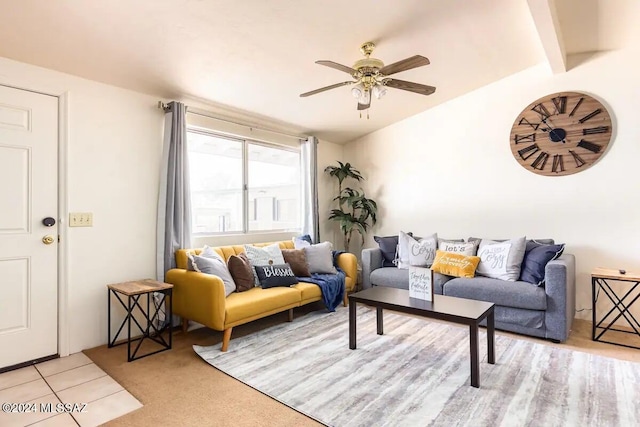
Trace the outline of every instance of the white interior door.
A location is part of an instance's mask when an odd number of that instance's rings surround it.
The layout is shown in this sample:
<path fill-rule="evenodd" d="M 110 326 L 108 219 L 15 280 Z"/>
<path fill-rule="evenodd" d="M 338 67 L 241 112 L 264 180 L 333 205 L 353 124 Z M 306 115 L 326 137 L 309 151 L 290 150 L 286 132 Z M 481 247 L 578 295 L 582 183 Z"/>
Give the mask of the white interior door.
<path fill-rule="evenodd" d="M 58 213 L 58 98 L 32 92 L 0 86 L 0 350 L 0 369 L 9 366 L 57 354 L 58 305 L 57 301 Z M 43 223 L 43 218 L 55 218 L 56 224 L 47 228 Z M 47 235 L 53 237 L 53 243 L 45 244 L 42 239 Z"/>

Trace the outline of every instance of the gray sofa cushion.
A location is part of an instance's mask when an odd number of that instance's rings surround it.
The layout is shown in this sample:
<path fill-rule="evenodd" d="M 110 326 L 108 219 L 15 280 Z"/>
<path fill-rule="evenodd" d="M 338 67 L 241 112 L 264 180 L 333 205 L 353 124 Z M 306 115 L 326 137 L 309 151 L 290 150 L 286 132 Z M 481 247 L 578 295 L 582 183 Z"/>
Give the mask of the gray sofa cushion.
<path fill-rule="evenodd" d="M 546 301 L 546 294 L 544 288 L 532 286 L 531 284 L 517 281 L 513 282 L 496 279 L 481 277 L 470 278 L 455 278 L 445 283 L 443 294 L 445 295 L 478 300 L 492 302 L 499 306 L 529 309 L 534 310 L 546 310 L 547 306 Z"/>
<path fill-rule="evenodd" d="M 374 286 L 381 286 L 405 289 L 409 289 L 408 269 L 401 269 L 394 267 L 383 267 L 375 270 L 371 273 L 370 278 L 371 284 Z M 442 294 L 443 284 L 451 280 L 451 277 L 437 273 L 434 273 L 434 294 Z"/>

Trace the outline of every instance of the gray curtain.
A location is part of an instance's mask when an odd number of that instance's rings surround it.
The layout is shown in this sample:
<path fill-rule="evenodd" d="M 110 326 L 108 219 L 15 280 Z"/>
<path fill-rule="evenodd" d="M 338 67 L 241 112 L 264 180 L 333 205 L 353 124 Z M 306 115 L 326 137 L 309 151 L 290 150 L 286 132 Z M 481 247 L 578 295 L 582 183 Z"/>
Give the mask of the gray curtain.
<path fill-rule="evenodd" d="M 319 226 L 318 187 L 317 143 L 318 139 L 312 136 L 301 143 L 302 200 L 303 204 L 303 209 L 302 234 L 309 234 L 315 244 L 320 241 Z"/>
<path fill-rule="evenodd" d="M 157 280 L 163 281 L 167 270 L 176 267 L 175 258 L 175 249 L 191 247 L 191 210 L 186 129 L 186 106 L 178 102 L 170 102 L 165 112 L 164 144 L 161 167 L 160 184 L 158 203 L 157 226 Z"/>
<path fill-rule="evenodd" d="M 170 269 L 176 267 L 175 258 L 175 249 L 191 247 L 191 210 L 186 132 L 186 106 L 178 102 L 170 102 L 165 110 L 165 120 L 158 201 L 157 222 L 157 240 L 156 245 L 157 251 L 156 272 L 157 280 L 164 281 L 166 272 Z M 153 301 L 159 314 L 156 320 L 157 329 L 166 325 L 170 322 L 166 319 L 165 308 L 161 303 L 163 294 L 154 293 Z M 171 325 L 178 324 L 180 319 L 174 314 Z"/>

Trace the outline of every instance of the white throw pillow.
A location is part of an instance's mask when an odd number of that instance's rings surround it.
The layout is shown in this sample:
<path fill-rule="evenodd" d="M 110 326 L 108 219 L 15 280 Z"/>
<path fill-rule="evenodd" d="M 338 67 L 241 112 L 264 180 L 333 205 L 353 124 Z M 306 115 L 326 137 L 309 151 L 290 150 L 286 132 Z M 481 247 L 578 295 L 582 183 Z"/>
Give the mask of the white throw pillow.
<path fill-rule="evenodd" d="M 303 248 L 305 253 L 310 273 L 333 274 L 337 274 L 337 271 L 334 266 L 333 263 L 332 243 L 328 241 L 308 246 Z"/>
<path fill-rule="evenodd" d="M 486 239 L 482 239 L 478 250 L 478 255 L 481 259 L 475 272 L 479 275 L 509 281 L 518 281 L 520 274 L 521 266 L 524 256 L 526 245 L 526 239 L 523 237 L 502 242 L 498 242 Z"/>
<path fill-rule="evenodd" d="M 467 256 L 476 256 L 478 246 L 477 242 L 457 242 L 440 240 L 438 249 L 442 251 L 448 252 L 455 253 Z"/>
<path fill-rule="evenodd" d="M 429 266 L 434 262 L 437 245 L 437 232 L 419 240 L 417 240 L 405 232 L 400 230 L 398 244 L 398 255 L 397 264 L 398 268 L 409 268 L 409 266 Z"/>
<path fill-rule="evenodd" d="M 285 264 L 283 255 L 278 243 L 274 243 L 274 244 L 262 247 L 257 247 L 250 245 L 244 245 L 244 250 L 247 257 L 252 266 L 252 267 L 276 264 Z M 255 287 L 260 285 L 258 277 L 254 268 L 253 269 Z"/>

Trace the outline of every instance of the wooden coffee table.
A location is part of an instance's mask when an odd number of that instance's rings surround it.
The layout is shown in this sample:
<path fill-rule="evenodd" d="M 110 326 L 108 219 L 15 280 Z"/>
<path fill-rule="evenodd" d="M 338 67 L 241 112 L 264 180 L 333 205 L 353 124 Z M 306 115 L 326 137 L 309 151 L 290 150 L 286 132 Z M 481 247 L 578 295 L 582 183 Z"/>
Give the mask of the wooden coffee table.
<path fill-rule="evenodd" d="M 349 295 L 349 349 L 356 349 L 356 302 L 376 307 L 378 336 L 383 334 L 383 309 L 387 309 L 410 314 L 462 324 L 469 326 L 470 340 L 471 386 L 479 388 L 479 351 L 478 328 L 481 321 L 486 318 L 488 353 L 488 364 L 495 364 L 494 345 L 494 304 L 487 302 L 440 295 L 434 295 L 433 302 L 410 298 L 408 290 L 383 287 L 375 287 Z"/>

